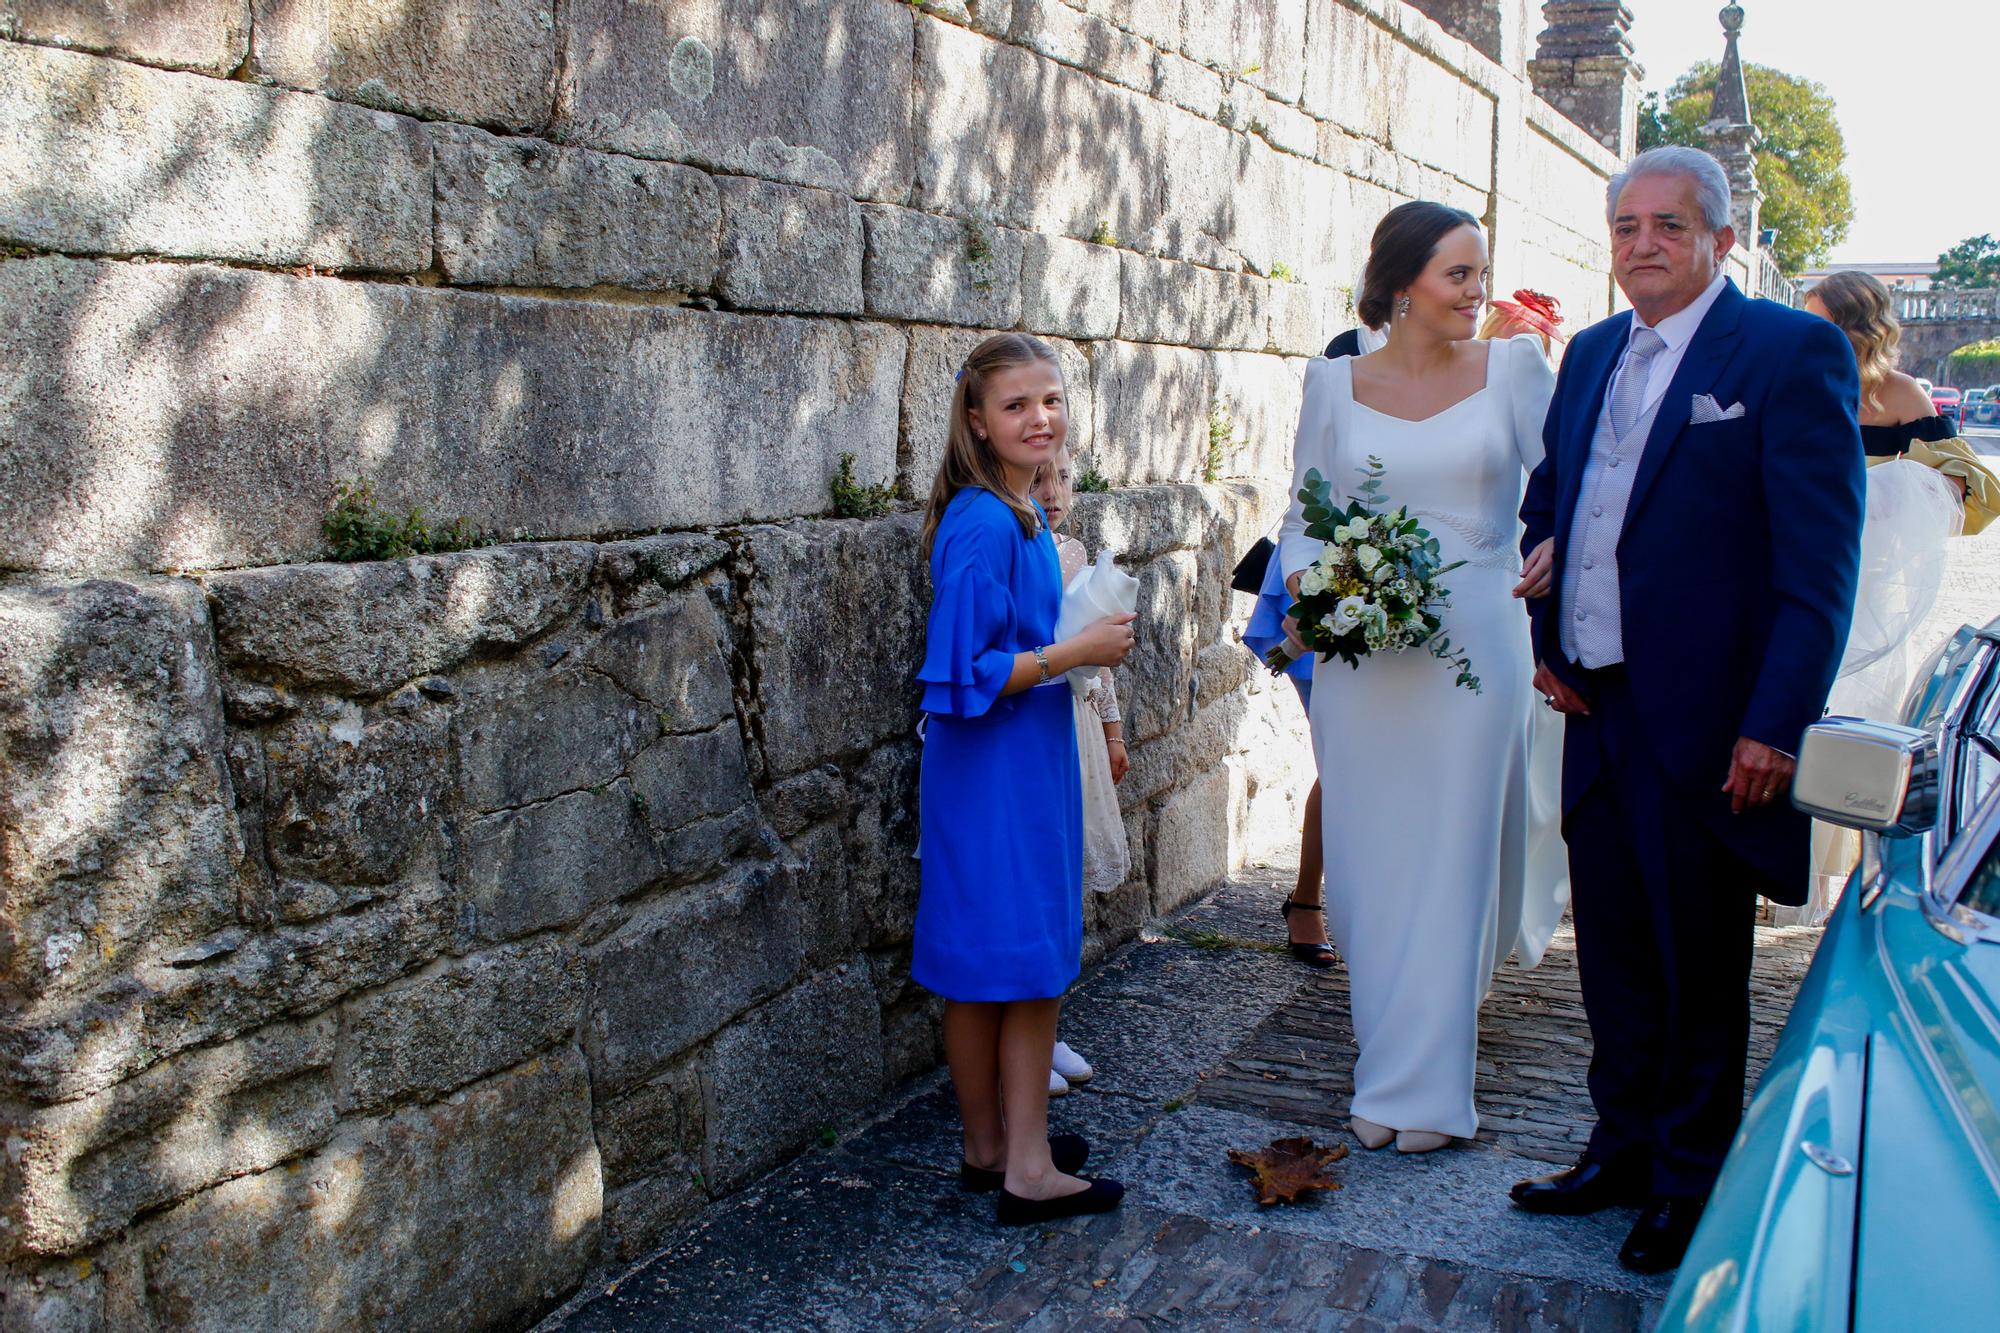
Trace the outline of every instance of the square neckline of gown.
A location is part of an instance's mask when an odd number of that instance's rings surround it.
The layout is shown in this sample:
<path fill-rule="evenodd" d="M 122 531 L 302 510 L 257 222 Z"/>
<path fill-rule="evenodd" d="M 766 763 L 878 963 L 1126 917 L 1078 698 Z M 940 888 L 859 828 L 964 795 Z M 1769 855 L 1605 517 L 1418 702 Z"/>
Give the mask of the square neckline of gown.
<path fill-rule="evenodd" d="M 1505 340 L 1497 339 L 1485 339 L 1489 350 L 1485 371 L 1485 379 L 1478 389 L 1446 406 L 1422 418 L 1407 418 L 1375 408 L 1361 401 L 1354 391 L 1351 366 L 1349 372 L 1349 398 L 1354 405 L 1386 419 L 1409 424 L 1424 424 L 1435 420 L 1480 397 L 1493 387 L 1494 374 L 1493 370 L 1494 348 Z"/>

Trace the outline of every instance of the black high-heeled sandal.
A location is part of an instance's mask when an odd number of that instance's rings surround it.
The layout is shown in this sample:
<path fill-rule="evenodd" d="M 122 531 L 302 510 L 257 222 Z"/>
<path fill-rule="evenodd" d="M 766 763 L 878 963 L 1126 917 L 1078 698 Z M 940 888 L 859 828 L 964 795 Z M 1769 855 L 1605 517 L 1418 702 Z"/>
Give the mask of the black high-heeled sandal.
<path fill-rule="evenodd" d="M 1336 962 L 1336 955 L 1330 944 L 1293 942 L 1288 939 L 1289 950 L 1296 960 L 1316 968 L 1331 968 Z M 1287 922 L 1287 932 L 1289 938 L 1289 915 L 1295 910 L 1324 913 L 1323 905 L 1299 903 L 1288 896 L 1281 908 L 1281 917 Z"/>

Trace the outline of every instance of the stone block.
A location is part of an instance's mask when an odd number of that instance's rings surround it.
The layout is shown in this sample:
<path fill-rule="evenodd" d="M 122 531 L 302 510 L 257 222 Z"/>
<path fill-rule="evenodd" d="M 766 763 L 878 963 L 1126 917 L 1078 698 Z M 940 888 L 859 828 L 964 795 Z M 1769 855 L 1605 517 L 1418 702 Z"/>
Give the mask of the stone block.
<path fill-rule="evenodd" d="M 918 327 L 910 330 L 908 364 L 902 391 L 902 434 L 899 467 L 902 491 L 908 498 L 926 498 L 942 461 L 948 437 L 949 409 L 956 377 L 970 353 L 988 334 L 983 331 Z M 1064 339 L 1045 338 L 1059 357 L 1070 411 L 1068 445 L 1075 459 L 1091 454 L 1095 438 L 1095 412 L 1091 362 L 1081 347 Z"/>
<path fill-rule="evenodd" d="M 642 803 L 631 784 L 622 778 L 610 784 L 470 821 L 466 826 L 463 853 L 472 932 L 481 941 L 501 941 L 580 919 L 595 908 L 642 890 L 659 878 L 663 869 L 662 853 L 648 834 Z"/>
<path fill-rule="evenodd" d="M 912 663 L 918 662 L 929 602 L 927 569 L 916 553 L 919 517 L 910 513 L 872 522 L 830 521 L 754 529 L 746 534 L 745 548 L 752 571 L 748 597 L 751 645 L 757 668 L 756 708 L 764 767 L 773 778 L 788 776 L 833 759 L 866 751 L 889 737 L 910 734 L 916 722 Z"/>
<path fill-rule="evenodd" d="M 631 768 L 631 785 L 648 826 L 661 833 L 671 833 L 701 820 L 727 815 L 753 800 L 741 737 L 733 719 L 704 733 L 663 736 L 637 757 Z M 672 868 L 683 878 L 689 867 L 678 866 Z"/>
<path fill-rule="evenodd" d="M 856 772 L 853 787 L 856 810 L 847 839 L 846 887 L 860 916 L 868 948 L 906 945 L 913 936 L 920 876 L 915 854 L 917 847 L 921 745 L 911 739 L 876 747 Z M 828 875 L 827 889 L 840 888 L 839 876 Z M 809 896 L 815 887 L 808 883 L 806 890 Z"/>
<path fill-rule="evenodd" d="M 1188 716 L 1194 656 L 1198 646 L 1198 629 L 1191 616 L 1195 595 L 1196 558 L 1192 552 L 1178 552 L 1156 557 L 1139 570 L 1138 637 L 1118 680 L 1127 736 L 1142 742 L 1182 724 Z"/>
<path fill-rule="evenodd" d="M 585 660 L 590 668 L 609 677 L 621 690 L 653 706 L 660 730 L 676 734 L 707 730 L 734 717 L 726 633 L 710 599 L 698 590 L 675 594 L 658 606 L 611 624 L 590 649 Z"/>
<path fill-rule="evenodd" d="M 650 1078 L 693 1044 L 791 983 L 803 958 L 796 886 L 788 870 L 774 862 L 745 863 L 719 880 L 675 893 L 642 909 L 615 933 L 588 952 L 591 998 L 585 1029 L 595 1088 L 606 1097 Z M 771 1062 L 798 1076 L 800 1063 L 780 1058 Z M 821 1052 L 823 1042 L 797 1050 Z"/>
<path fill-rule="evenodd" d="M 785 0 L 674 0 L 639 6 L 620 0 L 571 0 L 564 21 L 565 75 L 557 126 L 562 139 L 642 156 L 690 162 L 728 172 L 835 191 L 857 199 L 902 201 L 911 180 L 911 51 L 909 7 L 887 0 L 827 0 L 804 11 Z"/>
<path fill-rule="evenodd" d="M 567 942 L 543 939 L 441 963 L 413 977 L 348 1001 L 343 1012 L 340 1070 L 343 1108 L 372 1112 L 398 1100 L 434 1100 L 463 1085 L 516 1064 L 568 1038 L 577 1028 L 586 980 L 581 962 Z"/>
<path fill-rule="evenodd" d="M 1083 11 L 1101 17 L 1124 31 L 1136 34 L 1164 50 L 1179 50 L 1185 29 L 1184 0 L 1067 0 Z"/>
<path fill-rule="evenodd" d="M 107 1327 L 118 1327 L 115 1317 L 107 1322 L 105 1264 L 69 1260 L 56 1260 L 33 1264 L 16 1264 L 5 1270 L 6 1304 L 0 1308 L 0 1326 L 8 1333 L 99 1333 Z"/>
<path fill-rule="evenodd" d="M 916 173 L 911 205 L 928 212 L 983 216 L 1001 226 L 1080 237 L 1091 235 L 1102 221 L 1119 237 L 1136 237 L 1153 225 L 1157 211 L 1158 106 L 1141 94 L 941 21 L 919 21 L 916 48 Z"/>
<path fill-rule="evenodd" d="M 1093 14 L 1082 12 L 1064 0 L 1014 0 L 1009 35 L 1012 41 L 1056 61 L 1085 70 L 1111 82 L 1148 93 L 1152 90 L 1155 56 L 1150 44 Z"/>
<path fill-rule="evenodd" d="M 17 1003 L 78 992 L 127 972 L 147 956 L 183 945 L 234 923 L 244 841 L 236 817 L 210 627 L 198 586 L 178 580 L 47 582 L 15 578 L 0 583 L 0 983 Z"/>
<path fill-rule="evenodd" d="M 24 1007 L 11 1016 L 0 1049 L 0 1085 L 12 1095 L 44 1103 L 90 1095 L 188 1048 L 233 1038 L 273 1020 L 315 1014 L 345 995 L 385 983 L 437 957 L 452 939 L 457 909 L 454 895 L 435 876 L 435 867 L 421 867 L 421 875 L 373 893 L 336 917 L 254 933 L 235 926 L 140 964 L 83 996 Z"/>
<path fill-rule="evenodd" d="M 401 873 L 418 842 L 442 823 L 447 723 L 440 709 L 414 715 L 367 718 L 356 704 L 330 706 L 328 716 L 296 719 L 278 728 L 265 742 L 263 803 L 266 853 L 278 874 L 343 885 L 385 885 Z"/>
<path fill-rule="evenodd" d="M 1115 485 L 1129 485 L 1165 481 L 1190 481 L 1199 477 L 1206 457 L 1208 411 L 1214 395 L 1214 361 L 1207 353 L 1189 348 L 1118 341 L 1097 344 L 1092 362 L 1094 410 L 1106 443 L 1093 454 L 1099 470 Z"/>
<path fill-rule="evenodd" d="M 1215 118 L 1228 96 L 1227 87 L 1221 75 L 1205 66 L 1163 50 L 1157 57 L 1152 96 L 1205 118 Z"/>
<path fill-rule="evenodd" d="M 739 177 L 719 179 L 722 211 L 718 295 L 737 308 L 805 313 L 858 314 L 863 310 L 863 261 L 866 236 L 860 208 L 842 194 Z"/>
<path fill-rule="evenodd" d="M 711 1047 L 706 1089 L 706 1177 L 712 1189 L 726 1190 L 753 1178 L 804 1144 L 820 1129 L 836 1126 L 875 1100 L 883 1089 L 882 1042 L 879 1007 L 867 968 L 857 963 L 807 981 L 749 1013 L 717 1035 Z"/>
<path fill-rule="evenodd" d="M 461 513 L 488 530 L 593 531 L 778 516 L 823 508 L 838 452 L 857 452 L 861 481 L 888 477 L 904 338 L 883 327 L 708 315 L 697 312 L 317 281 L 192 266 L 96 266 L 30 259 L 0 268 L 0 288 L 29 298 L 0 340 L 0 413 L 19 433 L 0 439 L 0 463 L 15 465 L 8 441 L 36 439 L 37 450 L 17 456 L 23 485 L 0 498 L 15 536 L 0 543 L 0 565 L 56 567 L 107 562 L 208 566 L 317 555 L 329 476 L 373 476 L 382 507 Z M 160 302 L 213 338 L 196 356 L 170 355 L 133 320 Z M 756 442 L 730 469 L 716 469 L 709 441 L 723 436 Z M 86 332 L 68 327 L 77 304 L 121 312 Z M 768 412 L 772 399 L 820 405 L 782 424 Z"/>
<path fill-rule="evenodd" d="M 286 566 L 214 574 L 206 582 L 223 662 L 236 674 L 293 685 L 373 696 L 420 676 L 450 670 L 472 656 L 527 644 L 581 603 L 594 558 L 594 548 L 577 542 L 511 546 L 396 561 Z"/>
<path fill-rule="evenodd" d="M 697 1156 L 624 1187 L 607 1191 L 604 1201 L 604 1252 L 622 1261 L 636 1261 L 654 1250 L 666 1229 L 694 1215 L 709 1201 Z"/>
<path fill-rule="evenodd" d="M 252 69 L 261 78 L 431 120 L 455 121 L 515 131 L 532 131 L 548 126 L 554 105 L 557 58 L 555 0 L 254 0 L 256 22 L 251 45 Z"/>
<path fill-rule="evenodd" d="M 1268 283 L 1252 274 L 1224 272 L 1126 252 L 1121 254 L 1119 337 L 1127 341 L 1219 348 L 1263 348 L 1268 334 Z"/>
<path fill-rule="evenodd" d="M 102 0 L 7 0 L 0 8 L 0 37 L 99 53 L 124 60 L 227 77 L 240 65 L 248 49 L 251 27 L 250 0 L 176 0 L 172 3 L 106 3 Z"/>
<path fill-rule="evenodd" d="M 1229 443 L 1225 446 L 1220 476 L 1253 477 L 1288 489 L 1291 476 L 1293 449 L 1303 391 L 1304 361 L 1248 352 L 1219 352 L 1213 355 L 1214 403 L 1228 427 Z"/>
<path fill-rule="evenodd" d="M 868 205 L 862 208 L 868 238 L 863 280 L 868 313 L 883 317 L 979 327 L 1010 328 L 1021 322 L 1022 235 L 981 221 L 938 216 L 885 205 Z"/>
<path fill-rule="evenodd" d="M 438 266 L 451 283 L 582 288 L 601 284 L 640 290 L 706 291 L 715 282 L 721 209 L 716 182 L 696 169 L 514 137 L 504 139 L 464 126 L 429 126 L 436 153 L 436 236 Z"/>
<path fill-rule="evenodd" d="M 196 75 L 164 72 L 97 57 L 9 43 L 0 45 L 0 139 L 11 147 L 0 159 L 0 240 L 71 253 L 142 254 L 229 259 L 262 264 L 415 272 L 430 266 L 431 153 L 417 122 L 307 96 Z"/>
<path fill-rule="evenodd" d="M 1110 247 L 1031 233 L 1025 239 L 1022 272 L 1022 326 L 1034 333 L 1079 339 L 1109 338 L 1117 333 L 1120 314 L 1120 252 Z"/>
<path fill-rule="evenodd" d="M 1169 551 L 1199 549 L 1209 542 L 1217 511 L 1215 492 L 1194 484 L 1120 487 L 1104 493 L 1080 496 L 1074 517 L 1068 522 L 1069 534 L 1084 542 L 1093 554 L 1107 548 L 1115 552 L 1121 564 L 1131 570 Z"/>
<path fill-rule="evenodd" d="M 1230 774 L 1219 767 L 1176 793 L 1160 807 L 1152 848 L 1153 880 L 1152 910 L 1157 916 L 1170 913 L 1219 882 L 1228 872 L 1231 858 Z"/>
<path fill-rule="evenodd" d="M 701 1188 L 699 1177 L 705 1135 L 698 1055 L 671 1066 L 666 1072 L 626 1093 L 593 1099 L 593 1115 L 607 1186 L 616 1187 L 677 1170 L 690 1177 L 697 1194 Z"/>
<path fill-rule="evenodd" d="M 777 783 L 762 794 L 759 803 L 766 820 L 781 838 L 790 838 L 814 824 L 844 812 L 849 805 L 848 789 L 838 765 L 828 764 Z"/>
<path fill-rule="evenodd" d="M 788 839 L 788 862 L 798 892 L 807 966 L 825 967 L 851 958 L 865 936 L 864 909 L 855 890 L 846 832 L 841 825 L 829 821 Z"/>
<path fill-rule="evenodd" d="M 601 544 L 597 551 L 597 568 L 611 596 L 610 614 L 622 616 L 664 603 L 679 588 L 724 563 L 731 551 L 725 540 L 703 533 L 676 533 Z"/>
<path fill-rule="evenodd" d="M 7 1142 L 5 1229 L 0 1231 L 0 1256 L 75 1253 L 120 1230 L 137 1214 L 194 1193 L 221 1180 L 261 1170 L 323 1142 L 331 1135 L 336 1117 L 329 1067 L 334 1057 L 336 1022 L 329 1016 L 303 1025 L 276 1025 L 224 1046 L 186 1053 L 98 1095 L 37 1111 L 15 1108 L 0 1114 Z"/>
<path fill-rule="evenodd" d="M 561 663 L 554 669 L 504 673 L 494 685 L 469 688 L 453 719 L 458 795 L 471 810 L 482 813 L 519 806 L 609 783 L 623 773 L 635 755 L 660 734 L 658 710 L 626 693 L 604 675 Z"/>
<path fill-rule="evenodd" d="M 580 1281 L 597 1257 L 602 1196 L 601 1163 L 591 1132 L 589 1083 L 582 1058 L 567 1048 L 480 1082 L 441 1103 L 349 1125 L 330 1145 L 297 1163 L 217 1187 L 144 1224 L 135 1237 L 146 1270 L 145 1311 L 156 1327 L 227 1333 L 246 1328 L 464 1328 L 530 1325 Z"/>
<path fill-rule="evenodd" d="M 1310 357 L 1320 355 L 1332 338 L 1357 324 L 1350 289 L 1322 286 L 1308 282 L 1275 280 L 1270 284 L 1268 306 L 1270 321 L 1267 345 L 1272 351 L 1291 356 Z"/>
<path fill-rule="evenodd" d="M 1304 71 L 1301 107 L 1313 117 L 1390 147 L 1425 164 L 1445 169 L 1481 190 L 1491 185 L 1494 109 L 1492 98 L 1366 12 L 1339 3 L 1316 6 L 1304 46 Z"/>
<path fill-rule="evenodd" d="M 1310 0 L 1233 0 L 1229 3 L 1189 3 L 1186 8 L 1181 50 L 1194 60 L 1235 73 L 1236 77 L 1286 103 L 1299 100 L 1304 72 L 1304 36 L 1307 31 Z"/>
<path fill-rule="evenodd" d="M 724 315 L 692 310 L 315 279 L 201 265 L 106 264 L 47 258 L 0 264 L 0 414 L 0 568 L 211 568 L 320 557 L 334 480 L 371 479 L 381 507 L 395 514 L 413 505 L 501 534 L 590 535 L 761 521 L 826 510 L 840 453 L 856 453 L 858 481 L 885 482 L 893 475 L 899 390 L 907 349 L 901 330 L 852 322 Z M 162 326 L 201 331 L 198 339 L 160 338 Z M 731 442 L 731 467 L 716 467 L 717 441 Z"/>

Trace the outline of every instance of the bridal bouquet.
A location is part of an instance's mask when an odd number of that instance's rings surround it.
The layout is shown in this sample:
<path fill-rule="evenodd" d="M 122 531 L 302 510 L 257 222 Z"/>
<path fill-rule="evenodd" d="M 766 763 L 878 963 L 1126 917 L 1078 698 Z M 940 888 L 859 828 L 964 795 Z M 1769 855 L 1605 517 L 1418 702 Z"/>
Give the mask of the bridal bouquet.
<path fill-rule="evenodd" d="M 1456 685 L 1480 692 L 1480 683 L 1465 652 L 1455 651 L 1442 631 L 1441 611 L 1449 607 L 1449 592 L 1438 580 L 1465 562 L 1443 563 L 1438 541 L 1402 507 L 1386 510 L 1381 493 L 1385 469 L 1380 459 L 1371 455 L 1363 472 L 1367 479 L 1344 509 L 1334 507 L 1329 486 L 1316 470 L 1309 471 L 1299 497 L 1304 506 L 1305 534 L 1323 543 L 1322 554 L 1302 573 L 1297 600 L 1289 609 L 1304 643 L 1324 659 L 1339 658 L 1355 668 L 1363 656 L 1422 647 L 1457 671 Z M 1281 672 L 1291 660 L 1282 643 L 1269 654 L 1268 665 Z"/>

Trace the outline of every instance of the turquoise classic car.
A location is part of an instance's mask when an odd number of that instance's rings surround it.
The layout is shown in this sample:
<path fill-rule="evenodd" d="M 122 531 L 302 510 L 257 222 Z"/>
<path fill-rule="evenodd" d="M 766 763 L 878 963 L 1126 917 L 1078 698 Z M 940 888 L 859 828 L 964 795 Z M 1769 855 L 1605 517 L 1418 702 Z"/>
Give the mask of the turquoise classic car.
<path fill-rule="evenodd" d="M 1728 1330 L 2000 1330 L 2000 619 L 1981 631 L 1961 630 L 1918 681 L 1899 725 L 1832 717 L 1809 731 L 1801 747 L 1793 800 L 1817 817 L 1862 830 L 1863 859 L 1830 923 L 1676 1281 L 1659 1327 Z"/>

